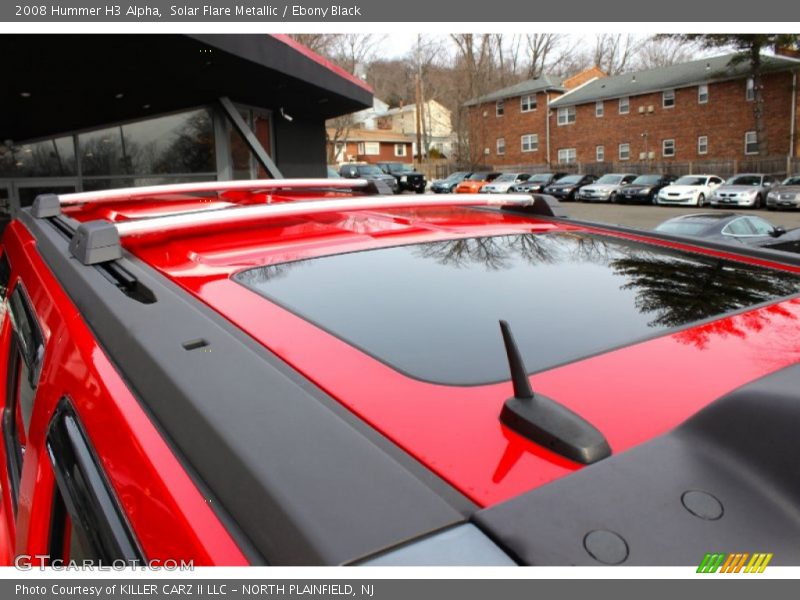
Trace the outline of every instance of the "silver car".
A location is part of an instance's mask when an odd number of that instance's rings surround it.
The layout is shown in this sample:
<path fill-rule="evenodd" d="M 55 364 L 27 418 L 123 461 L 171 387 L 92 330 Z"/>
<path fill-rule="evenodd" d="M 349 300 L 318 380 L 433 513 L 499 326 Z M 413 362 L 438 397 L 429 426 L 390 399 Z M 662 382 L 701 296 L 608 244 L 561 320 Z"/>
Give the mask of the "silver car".
<path fill-rule="evenodd" d="M 630 173 L 613 173 L 604 175 L 591 184 L 581 187 L 576 197 L 582 201 L 616 202 L 616 196 L 621 187 L 630 183 L 636 179 L 637 175 Z"/>
<path fill-rule="evenodd" d="M 722 185 L 716 188 L 709 198 L 710 203 L 712 207 L 721 207 L 726 206 L 760 208 L 764 206 L 770 189 L 778 182 L 773 176 L 755 173 L 748 173 L 736 175 L 730 178 Z"/>
<path fill-rule="evenodd" d="M 787 178 L 779 185 L 773 187 L 767 195 L 766 204 L 768 210 L 774 210 L 778 208 L 796 208 L 800 207 L 800 175 L 795 175 Z"/>
<path fill-rule="evenodd" d="M 526 181 L 532 176 L 527 173 L 503 173 L 491 182 L 483 186 L 479 191 L 481 193 L 507 193 L 510 187 Z"/>

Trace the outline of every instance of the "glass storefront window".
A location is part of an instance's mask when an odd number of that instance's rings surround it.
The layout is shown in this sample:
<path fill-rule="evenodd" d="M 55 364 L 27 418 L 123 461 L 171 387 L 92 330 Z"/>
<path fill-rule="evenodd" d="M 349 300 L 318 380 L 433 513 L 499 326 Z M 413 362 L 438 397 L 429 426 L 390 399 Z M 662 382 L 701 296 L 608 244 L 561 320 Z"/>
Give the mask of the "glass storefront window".
<path fill-rule="evenodd" d="M 206 109 L 171 115 L 85 133 L 78 136 L 83 175 L 132 175 L 212 173 L 216 171 L 212 117 Z"/>
<path fill-rule="evenodd" d="M 76 171 L 76 165 L 73 140 L 72 136 L 66 136 L 32 143 L 4 145 L 0 146 L 0 177 L 59 177 L 74 175 Z"/>

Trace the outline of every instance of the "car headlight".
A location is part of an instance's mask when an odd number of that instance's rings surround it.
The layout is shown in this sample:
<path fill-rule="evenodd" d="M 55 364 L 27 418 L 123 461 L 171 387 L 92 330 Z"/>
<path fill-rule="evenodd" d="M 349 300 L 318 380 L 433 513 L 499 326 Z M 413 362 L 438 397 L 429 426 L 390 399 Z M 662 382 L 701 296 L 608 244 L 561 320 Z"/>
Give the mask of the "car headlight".
<path fill-rule="evenodd" d="M 646 187 L 644 188 L 639 189 L 638 193 L 641 194 L 649 194 L 652 190 L 652 188 Z"/>
<path fill-rule="evenodd" d="M 404 183 L 407 182 L 407 178 L 408 179 L 406 175 L 402 175 L 404 176 L 401 176 L 400 181 Z"/>
<path fill-rule="evenodd" d="M 768 194 L 768 198 L 773 199 L 778 199 L 780 195 L 778 192 L 769 192 Z"/>

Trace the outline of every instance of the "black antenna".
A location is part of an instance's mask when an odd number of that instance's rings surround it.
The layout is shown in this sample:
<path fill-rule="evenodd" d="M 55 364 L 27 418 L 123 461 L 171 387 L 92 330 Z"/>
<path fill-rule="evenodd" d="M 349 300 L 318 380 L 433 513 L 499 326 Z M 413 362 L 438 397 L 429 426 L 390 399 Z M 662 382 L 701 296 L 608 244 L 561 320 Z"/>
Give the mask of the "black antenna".
<path fill-rule="evenodd" d="M 530 385 L 525 365 L 508 323 L 500 319 L 500 326 L 508 359 L 514 393 L 514 397 L 507 399 L 499 416 L 502 423 L 516 432 L 550 450 L 580 463 L 590 464 L 611 455 L 611 450 L 603 434 L 582 417 L 561 404 L 541 394 L 534 394 Z"/>

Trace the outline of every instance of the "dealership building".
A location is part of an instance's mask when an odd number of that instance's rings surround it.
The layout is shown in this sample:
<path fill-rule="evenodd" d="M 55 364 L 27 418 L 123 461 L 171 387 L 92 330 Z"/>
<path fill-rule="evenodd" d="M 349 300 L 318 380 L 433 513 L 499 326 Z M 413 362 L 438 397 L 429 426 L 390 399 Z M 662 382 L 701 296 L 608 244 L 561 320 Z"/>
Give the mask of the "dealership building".
<path fill-rule="evenodd" d="M 8 215 L 21 206 L 29 205 L 38 194 L 98 190 L 121 187 L 197 181 L 285 177 L 324 177 L 326 173 L 326 119 L 360 110 L 372 105 L 372 93 L 367 84 L 283 35 L 2 35 L 0 39 L 0 52 L 6 59 L 5 75 L 0 91 L 0 211 Z"/>

